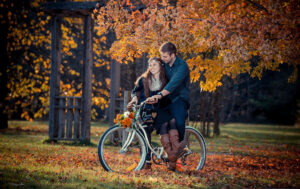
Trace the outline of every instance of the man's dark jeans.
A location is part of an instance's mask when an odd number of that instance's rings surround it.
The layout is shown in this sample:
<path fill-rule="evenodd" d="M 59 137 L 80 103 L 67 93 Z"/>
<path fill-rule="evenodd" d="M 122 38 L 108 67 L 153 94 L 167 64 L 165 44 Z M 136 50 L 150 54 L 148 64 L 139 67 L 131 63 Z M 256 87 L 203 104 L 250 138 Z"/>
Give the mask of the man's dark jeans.
<path fill-rule="evenodd" d="M 185 131 L 185 122 L 188 115 L 188 111 L 189 105 L 186 101 L 181 98 L 179 98 L 173 102 L 169 105 L 169 109 L 173 117 L 175 117 L 176 121 L 176 125 L 179 133 L 179 141 L 181 141 L 184 139 Z"/>

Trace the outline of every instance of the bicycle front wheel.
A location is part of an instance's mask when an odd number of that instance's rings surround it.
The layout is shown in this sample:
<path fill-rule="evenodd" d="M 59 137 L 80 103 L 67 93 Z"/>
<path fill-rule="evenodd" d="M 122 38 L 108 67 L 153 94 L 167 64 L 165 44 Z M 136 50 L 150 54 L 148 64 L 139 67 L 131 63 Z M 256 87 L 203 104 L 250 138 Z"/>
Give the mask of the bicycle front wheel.
<path fill-rule="evenodd" d="M 107 130 L 102 136 L 99 142 L 98 149 L 98 154 L 100 162 L 103 167 L 106 171 L 111 171 L 123 173 L 139 170 L 143 167 L 146 158 L 147 150 L 146 144 L 141 134 L 134 130 L 129 128 L 125 129 L 116 125 Z"/>
<path fill-rule="evenodd" d="M 181 157 L 180 159 L 181 169 L 185 171 L 193 171 L 202 169 L 205 163 L 206 157 L 206 146 L 205 141 L 203 137 L 199 131 L 189 126 L 186 126 L 185 135 L 185 139 L 187 142 L 187 146 L 184 153 Z"/>

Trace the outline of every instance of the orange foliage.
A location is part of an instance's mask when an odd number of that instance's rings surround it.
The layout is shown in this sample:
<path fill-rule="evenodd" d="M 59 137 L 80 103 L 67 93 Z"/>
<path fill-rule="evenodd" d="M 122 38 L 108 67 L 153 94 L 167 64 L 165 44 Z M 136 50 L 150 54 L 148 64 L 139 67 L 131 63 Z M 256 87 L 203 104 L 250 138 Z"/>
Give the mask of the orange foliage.
<path fill-rule="evenodd" d="M 125 1 L 120 1 L 111 0 L 104 6 L 94 11 L 94 17 L 98 25 L 97 29 L 103 33 L 111 28 L 115 31 L 117 39 L 110 48 L 110 55 L 120 62 L 126 63 L 146 52 L 149 56 L 158 55 L 158 49 L 163 42 L 170 41 L 176 44 L 180 53 L 187 62 L 191 71 L 191 81 L 198 81 L 202 75 L 206 78 L 199 83 L 203 90 L 212 91 L 222 84 L 221 80 L 223 76 L 229 76 L 233 78 L 242 73 L 249 73 L 253 77 L 261 77 L 263 70 L 277 70 L 280 64 L 287 63 L 294 66 L 294 72 L 288 81 L 295 81 L 297 77 L 297 67 L 300 63 L 299 58 L 300 47 L 299 36 L 299 5 L 297 0 L 279 1 L 264 0 L 260 1 L 239 1 L 181 0 L 171 3 L 164 1 L 142 0 L 143 4 L 135 1 L 125 2 L 135 7 L 144 7 L 142 11 L 130 8 L 124 9 Z M 255 65 L 251 65 L 252 56 L 260 56 L 260 61 Z"/>

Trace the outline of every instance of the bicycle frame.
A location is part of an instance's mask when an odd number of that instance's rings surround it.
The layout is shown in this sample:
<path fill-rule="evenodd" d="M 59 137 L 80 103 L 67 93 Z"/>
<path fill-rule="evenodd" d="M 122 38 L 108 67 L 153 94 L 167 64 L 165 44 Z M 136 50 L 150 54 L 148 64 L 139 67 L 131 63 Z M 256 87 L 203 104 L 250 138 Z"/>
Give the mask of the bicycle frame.
<path fill-rule="evenodd" d="M 126 128 L 126 129 L 128 132 L 129 133 L 126 140 L 123 145 L 120 151 L 121 152 L 126 152 L 127 150 L 127 149 L 132 142 L 135 136 L 136 132 L 140 132 L 137 130 L 141 130 L 143 133 L 142 135 L 145 141 L 148 148 L 153 153 L 154 153 L 160 160 L 163 153 L 163 147 L 158 147 L 157 149 L 159 150 L 155 151 L 150 143 L 146 132 L 144 128 L 145 127 L 147 127 L 147 125 L 142 125 L 142 121 L 140 117 L 140 114 L 141 108 L 145 102 L 145 101 L 138 105 L 137 105 L 133 107 L 136 111 L 137 108 L 136 118 L 137 122 L 135 123 L 136 129 L 130 128 Z"/>
<path fill-rule="evenodd" d="M 119 149 L 119 153 L 121 153 L 126 156 L 128 152 L 133 152 L 135 156 L 141 155 L 141 157 L 136 157 L 136 159 L 139 163 L 135 170 L 140 170 L 144 164 L 146 159 L 147 154 L 151 153 L 152 159 L 155 164 L 168 163 L 167 154 L 164 153 L 164 148 L 161 146 L 152 146 L 147 134 L 147 129 L 148 125 L 144 124 L 141 113 L 142 107 L 145 102 L 144 102 L 139 105 L 135 105 L 133 109 L 135 113 L 135 118 L 132 127 L 124 129 L 118 128 L 120 126 L 115 126 L 109 129 L 104 133 L 99 142 L 98 149 L 98 154 L 100 162 L 106 171 L 111 171 L 118 170 L 114 166 L 118 167 L 119 156 L 114 156 L 107 159 L 107 155 L 110 154 L 111 145 L 111 141 L 105 143 L 106 139 L 110 140 L 109 136 L 113 135 L 118 134 L 118 137 L 116 138 L 115 149 Z M 206 148 L 205 141 L 201 133 L 192 127 L 186 126 L 186 132 L 185 136 L 188 144 L 184 149 L 184 153 L 179 157 L 181 160 L 181 165 L 185 167 L 185 169 L 192 169 L 199 170 L 203 168 L 205 162 L 206 156 Z M 192 155 L 192 164 L 189 163 L 190 161 L 189 155 Z M 124 167 L 125 170 L 132 167 Z"/>

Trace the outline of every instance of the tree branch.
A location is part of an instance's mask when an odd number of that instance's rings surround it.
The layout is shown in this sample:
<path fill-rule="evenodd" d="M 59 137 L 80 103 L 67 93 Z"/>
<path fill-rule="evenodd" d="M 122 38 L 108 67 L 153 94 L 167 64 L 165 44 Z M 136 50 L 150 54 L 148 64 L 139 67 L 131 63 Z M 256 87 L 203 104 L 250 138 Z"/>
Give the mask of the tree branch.
<path fill-rule="evenodd" d="M 222 15 L 226 10 L 229 6 L 237 2 L 235 1 L 231 1 L 231 2 L 224 6 L 223 10 L 220 12 L 220 15 Z"/>
<path fill-rule="evenodd" d="M 269 14 L 268 10 L 263 6 L 257 3 L 250 0 L 245 0 L 250 3 L 256 7 L 260 10 L 264 10 L 267 14 Z"/>

